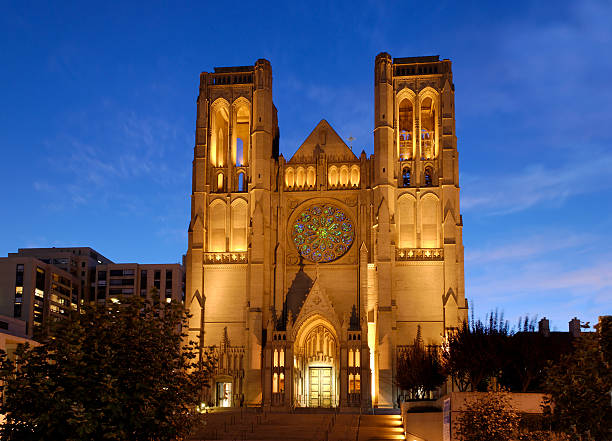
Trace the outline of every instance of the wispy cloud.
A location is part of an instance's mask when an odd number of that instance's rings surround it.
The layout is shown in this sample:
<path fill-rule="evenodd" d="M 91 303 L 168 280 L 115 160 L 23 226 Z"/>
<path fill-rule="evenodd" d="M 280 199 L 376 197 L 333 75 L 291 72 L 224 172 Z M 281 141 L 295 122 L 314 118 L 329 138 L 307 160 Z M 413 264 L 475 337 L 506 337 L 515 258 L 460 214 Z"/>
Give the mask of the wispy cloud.
<path fill-rule="evenodd" d="M 182 128 L 176 124 L 162 119 L 122 112 L 117 112 L 106 120 L 96 122 L 95 118 L 88 115 L 73 116 L 70 122 L 73 126 L 88 120 L 89 129 L 82 131 L 75 129 L 47 141 L 47 148 L 56 154 L 47 156 L 50 168 L 60 175 L 52 177 L 52 182 L 41 179 L 34 182 L 35 191 L 61 194 L 63 201 L 69 200 L 74 206 L 94 201 L 101 204 L 110 199 L 117 201 L 134 200 L 134 194 L 140 182 L 149 189 L 155 188 L 159 191 L 175 186 L 179 183 L 188 180 L 188 168 L 183 166 L 182 162 L 175 160 L 178 156 L 187 164 L 189 160 L 190 149 L 184 148 L 192 142 Z"/>
<path fill-rule="evenodd" d="M 566 252 L 571 249 L 575 253 L 580 254 L 593 248 L 598 241 L 596 236 L 584 233 L 580 234 L 556 230 L 543 233 L 530 235 L 523 239 L 516 241 L 506 241 L 502 244 L 497 244 L 494 246 L 486 246 L 478 248 L 467 248 L 465 256 L 465 260 L 467 264 L 474 263 L 479 263 L 485 261 L 489 264 L 493 262 L 512 262 L 517 260 L 522 261 L 528 258 L 532 258 L 552 253 L 561 252 Z"/>
<path fill-rule="evenodd" d="M 534 165 L 512 174 L 501 174 L 482 176 L 463 176 L 462 208 L 467 211 L 475 210 L 491 215 L 502 215 L 522 211 L 541 204 L 561 205 L 570 197 L 583 194 L 608 190 L 612 185 L 612 153 L 602 154 L 594 154 L 598 159 L 594 161 L 573 161 L 557 168 L 548 167 L 541 164 Z"/>

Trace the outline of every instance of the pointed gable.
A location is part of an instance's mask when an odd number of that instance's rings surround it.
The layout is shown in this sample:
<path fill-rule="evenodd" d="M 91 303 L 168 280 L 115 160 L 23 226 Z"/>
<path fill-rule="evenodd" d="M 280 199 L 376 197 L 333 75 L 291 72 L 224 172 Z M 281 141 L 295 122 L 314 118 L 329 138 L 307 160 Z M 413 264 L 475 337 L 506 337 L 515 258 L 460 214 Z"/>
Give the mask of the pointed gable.
<path fill-rule="evenodd" d="M 317 125 L 291 158 L 289 162 L 305 159 L 314 158 L 316 149 L 324 153 L 330 158 L 333 158 L 339 161 L 348 160 L 348 161 L 357 160 L 356 156 L 327 121 L 323 119 Z"/>

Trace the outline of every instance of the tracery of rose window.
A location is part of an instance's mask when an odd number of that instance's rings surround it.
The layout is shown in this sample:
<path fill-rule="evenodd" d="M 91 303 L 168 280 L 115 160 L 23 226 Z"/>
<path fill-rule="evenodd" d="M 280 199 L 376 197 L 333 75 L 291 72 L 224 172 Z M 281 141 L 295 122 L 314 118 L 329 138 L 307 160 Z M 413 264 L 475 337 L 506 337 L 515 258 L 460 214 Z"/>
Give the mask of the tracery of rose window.
<path fill-rule="evenodd" d="M 354 240 L 354 227 L 350 219 L 340 208 L 326 204 L 318 204 L 309 207 L 301 212 L 297 217 L 292 228 L 292 239 L 300 255 L 313 262 L 329 262 L 337 259 L 344 255 L 350 248 Z"/>

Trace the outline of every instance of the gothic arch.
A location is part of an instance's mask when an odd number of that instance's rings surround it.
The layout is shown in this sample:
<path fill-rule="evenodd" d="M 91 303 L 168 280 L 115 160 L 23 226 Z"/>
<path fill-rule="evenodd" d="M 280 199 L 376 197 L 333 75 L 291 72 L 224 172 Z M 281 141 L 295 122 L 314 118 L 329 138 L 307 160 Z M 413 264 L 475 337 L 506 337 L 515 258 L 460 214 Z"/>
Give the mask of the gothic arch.
<path fill-rule="evenodd" d="M 438 123 L 440 111 L 440 96 L 438 91 L 431 87 L 427 86 L 419 92 L 418 99 L 418 113 L 420 133 L 418 134 L 421 139 L 420 158 L 431 159 L 438 157 L 439 145 L 439 130 Z M 429 122 L 423 114 L 423 106 L 429 100 L 431 100 L 431 115 L 428 114 Z"/>
<path fill-rule="evenodd" d="M 398 198 L 398 207 L 397 211 L 398 215 L 398 244 L 399 248 L 416 248 L 416 199 L 411 193 L 405 193 Z"/>
<path fill-rule="evenodd" d="M 241 198 L 238 198 L 231 202 L 231 235 L 230 239 L 231 243 L 230 247 L 231 251 L 243 252 L 247 250 L 247 203 L 245 199 Z"/>
<path fill-rule="evenodd" d="M 419 206 L 421 229 L 421 248 L 438 248 L 440 243 L 440 201 L 438 196 L 433 192 L 427 192 L 420 197 Z"/>
<path fill-rule="evenodd" d="M 229 146 L 229 126 L 230 122 L 229 118 L 230 114 L 229 111 L 230 107 L 228 101 L 223 98 L 217 98 L 211 105 L 210 117 L 211 119 L 210 128 L 210 147 L 209 156 L 211 165 L 215 167 L 221 167 L 225 165 L 227 150 Z"/>
<path fill-rule="evenodd" d="M 210 203 L 209 208 L 209 247 L 208 251 L 215 252 L 226 252 L 226 241 L 227 233 L 226 229 L 227 205 L 223 200 L 217 198 Z"/>
<path fill-rule="evenodd" d="M 250 154 L 252 115 L 252 107 L 250 101 L 243 97 L 238 97 L 232 104 L 232 150 L 231 155 L 232 163 L 238 166 L 248 165 L 250 158 Z"/>

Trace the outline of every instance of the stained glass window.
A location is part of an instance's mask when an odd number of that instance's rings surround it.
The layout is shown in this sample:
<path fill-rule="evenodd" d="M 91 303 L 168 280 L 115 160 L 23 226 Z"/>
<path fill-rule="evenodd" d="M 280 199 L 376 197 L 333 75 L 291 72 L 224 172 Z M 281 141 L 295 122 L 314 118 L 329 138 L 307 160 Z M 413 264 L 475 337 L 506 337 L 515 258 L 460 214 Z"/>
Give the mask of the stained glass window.
<path fill-rule="evenodd" d="M 352 222 L 349 218 L 341 209 L 331 205 L 323 204 L 316 204 L 302 211 L 295 220 L 292 231 L 292 239 L 298 251 L 304 258 L 313 262 L 329 262 L 337 259 L 346 253 L 350 248 L 354 240 L 354 227 Z"/>

